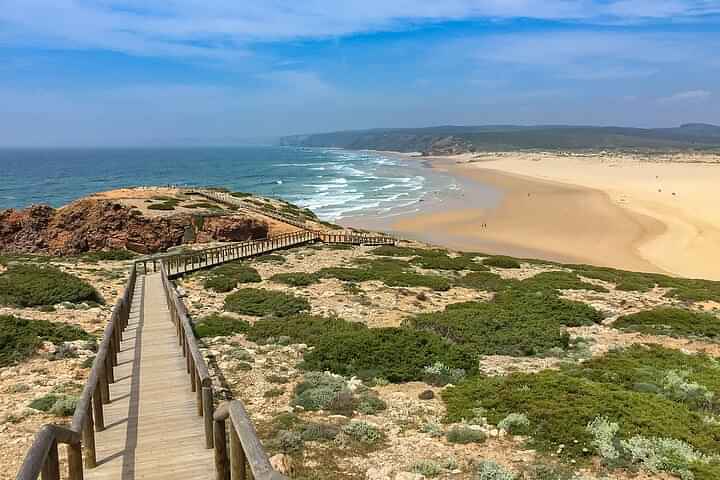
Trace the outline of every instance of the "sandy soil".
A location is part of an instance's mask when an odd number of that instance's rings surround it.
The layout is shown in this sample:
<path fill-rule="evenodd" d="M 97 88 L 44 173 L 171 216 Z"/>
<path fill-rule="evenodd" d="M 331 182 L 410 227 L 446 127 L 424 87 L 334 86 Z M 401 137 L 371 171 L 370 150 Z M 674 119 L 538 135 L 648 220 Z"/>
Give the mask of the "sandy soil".
<path fill-rule="evenodd" d="M 463 198 L 448 197 L 440 207 L 429 205 L 428 213 L 397 217 L 389 224 L 372 226 L 378 228 L 385 227 L 406 236 L 452 247 L 563 261 L 591 263 L 632 270 L 665 272 L 686 277 L 720 279 L 720 210 L 719 205 L 720 165 L 715 157 L 649 157 L 613 155 L 584 156 L 541 153 L 509 153 L 477 156 L 469 154 L 428 160 L 434 168 L 444 170 L 467 181 Z M 484 185 L 499 188 L 503 193 L 500 203 L 490 208 L 474 204 Z"/>

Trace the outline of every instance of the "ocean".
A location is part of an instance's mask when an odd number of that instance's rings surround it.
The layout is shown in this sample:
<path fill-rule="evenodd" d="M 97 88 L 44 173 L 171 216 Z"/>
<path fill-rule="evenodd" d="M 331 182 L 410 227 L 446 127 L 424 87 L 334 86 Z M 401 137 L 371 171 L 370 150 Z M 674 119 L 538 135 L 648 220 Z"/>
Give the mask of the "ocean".
<path fill-rule="evenodd" d="M 94 192 L 126 187 L 159 185 L 216 186 L 283 199 L 311 209 L 323 219 L 333 221 L 357 215 L 387 216 L 418 210 L 425 196 L 461 189 L 453 177 L 429 169 L 417 160 L 377 152 L 334 149 L 262 146 L 236 147 L 128 148 L 0 149 L 0 209 L 19 208 L 42 203 L 58 207 Z"/>

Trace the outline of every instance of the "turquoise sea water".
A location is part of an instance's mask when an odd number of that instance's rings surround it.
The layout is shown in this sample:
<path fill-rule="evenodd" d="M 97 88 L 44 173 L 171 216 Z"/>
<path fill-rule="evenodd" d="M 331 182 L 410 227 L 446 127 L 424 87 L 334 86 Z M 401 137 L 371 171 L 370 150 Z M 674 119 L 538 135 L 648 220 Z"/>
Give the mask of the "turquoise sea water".
<path fill-rule="evenodd" d="M 398 209 L 407 210 L 418 204 L 426 195 L 460 188 L 452 177 L 431 171 L 416 160 L 408 160 L 383 153 L 319 148 L 247 146 L 243 147 L 55 149 L 0 149 L 0 208 L 21 208 L 31 204 L 44 203 L 57 207 L 94 192 L 132 186 L 157 185 L 220 186 L 261 195 L 278 197 L 312 209 L 325 220 L 336 220 L 355 215 L 387 215 Z"/>

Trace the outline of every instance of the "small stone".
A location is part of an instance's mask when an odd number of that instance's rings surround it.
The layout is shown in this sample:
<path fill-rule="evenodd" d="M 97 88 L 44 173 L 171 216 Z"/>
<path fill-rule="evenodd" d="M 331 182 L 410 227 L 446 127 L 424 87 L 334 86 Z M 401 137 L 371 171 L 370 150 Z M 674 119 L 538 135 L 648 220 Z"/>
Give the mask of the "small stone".
<path fill-rule="evenodd" d="M 433 399 L 435 395 L 433 391 L 431 390 L 425 390 L 418 395 L 418 398 L 422 400 L 429 400 Z"/>
<path fill-rule="evenodd" d="M 366 480 L 391 480 L 394 472 L 392 467 L 386 466 L 387 467 L 375 468 L 371 468 L 366 471 L 365 476 Z"/>
<path fill-rule="evenodd" d="M 426 477 L 422 475 L 417 473 L 405 472 L 400 472 L 395 476 L 395 480 L 422 480 L 426 478 Z"/>
<path fill-rule="evenodd" d="M 274 470 L 284 475 L 293 476 L 294 472 L 294 468 L 293 459 L 289 455 L 283 454 L 277 454 L 270 458 L 270 463 Z"/>

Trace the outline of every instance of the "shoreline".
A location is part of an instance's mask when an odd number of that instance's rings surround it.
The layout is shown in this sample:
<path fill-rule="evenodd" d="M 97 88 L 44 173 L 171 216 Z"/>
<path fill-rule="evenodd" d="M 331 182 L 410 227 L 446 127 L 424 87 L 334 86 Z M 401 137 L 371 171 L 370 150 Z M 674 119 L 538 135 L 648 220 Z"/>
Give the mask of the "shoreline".
<path fill-rule="evenodd" d="M 451 175 L 463 183 L 463 195 L 454 198 L 450 195 L 422 204 L 422 213 L 399 214 L 390 218 L 355 217 L 345 219 L 344 224 L 387 231 L 404 237 L 462 250 L 470 250 L 571 263 L 586 263 L 629 270 L 662 273 L 695 278 L 720 279 L 720 214 L 715 215 L 712 209 L 715 181 L 720 182 L 720 164 L 670 162 L 650 162 L 621 157 L 581 158 L 550 154 L 518 153 L 486 155 L 482 161 L 472 154 L 443 157 L 421 157 L 399 154 L 409 161 L 420 160 L 431 169 Z M 496 204 L 490 205 L 478 192 L 487 191 L 488 187 L 497 189 L 502 194 Z M 664 190 L 660 183 L 673 186 Z"/>

